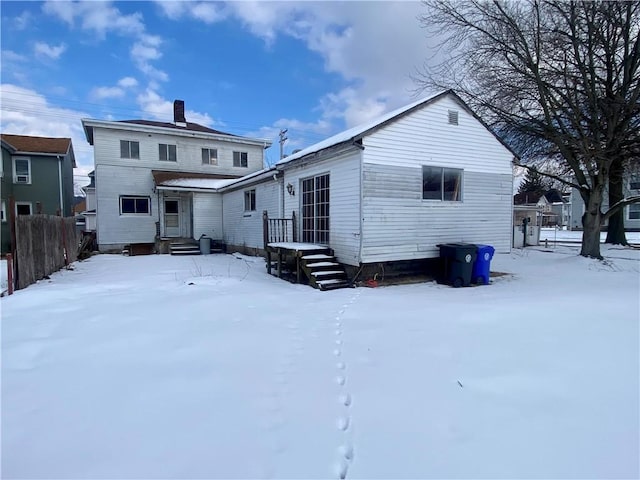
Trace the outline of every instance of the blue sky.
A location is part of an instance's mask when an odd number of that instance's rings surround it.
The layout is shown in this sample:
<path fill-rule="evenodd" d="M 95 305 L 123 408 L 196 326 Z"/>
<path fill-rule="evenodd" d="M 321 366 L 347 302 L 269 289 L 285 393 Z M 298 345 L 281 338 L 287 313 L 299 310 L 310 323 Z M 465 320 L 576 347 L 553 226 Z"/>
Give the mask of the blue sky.
<path fill-rule="evenodd" d="M 172 120 L 172 100 L 184 99 L 188 120 L 235 134 L 254 136 L 275 141 L 265 156 L 272 164 L 279 157 L 278 130 L 288 128 L 287 154 L 417 99 L 411 77 L 429 56 L 428 40 L 416 17 L 425 11 L 419 2 L 106 2 L 1 2 L 2 23 L 1 86 L 1 126 L 4 133 L 72 137 L 79 166 L 76 174 L 85 174 L 92 169 L 92 150 L 83 137 L 80 118 Z"/>

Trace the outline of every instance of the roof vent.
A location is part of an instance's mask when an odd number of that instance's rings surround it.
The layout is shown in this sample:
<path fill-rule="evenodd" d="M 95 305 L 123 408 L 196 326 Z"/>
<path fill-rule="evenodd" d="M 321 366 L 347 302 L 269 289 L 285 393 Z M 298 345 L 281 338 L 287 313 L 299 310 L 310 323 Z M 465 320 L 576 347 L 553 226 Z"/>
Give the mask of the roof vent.
<path fill-rule="evenodd" d="M 448 123 L 452 125 L 458 125 L 458 111 L 454 110 L 448 110 Z"/>
<path fill-rule="evenodd" d="M 183 100 L 174 100 L 174 122 L 176 126 L 187 127 L 185 116 L 185 109 Z"/>

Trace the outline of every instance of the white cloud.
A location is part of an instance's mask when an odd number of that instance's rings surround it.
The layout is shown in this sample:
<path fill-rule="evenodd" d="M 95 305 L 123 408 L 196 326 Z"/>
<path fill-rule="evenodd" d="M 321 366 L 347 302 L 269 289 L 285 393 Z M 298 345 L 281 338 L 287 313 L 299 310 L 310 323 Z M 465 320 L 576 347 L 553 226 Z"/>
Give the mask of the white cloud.
<path fill-rule="evenodd" d="M 123 35 L 142 35 L 146 29 L 142 19 L 142 15 L 138 12 L 126 15 L 109 2 L 101 1 L 46 1 L 43 6 L 43 12 L 50 15 L 56 16 L 74 28 L 77 22 L 82 30 L 90 31 L 103 40 L 107 32 L 113 32 Z"/>
<path fill-rule="evenodd" d="M 165 122 L 173 122 L 173 101 L 162 97 L 152 88 L 147 88 L 144 92 L 138 95 L 136 100 L 145 118 L 151 118 Z M 209 114 L 198 112 L 193 110 L 185 109 L 185 117 L 187 121 L 215 128 L 215 125 L 221 125 L 220 122 L 216 122 Z M 189 105 L 185 102 L 185 108 Z"/>
<path fill-rule="evenodd" d="M 22 14 L 14 18 L 13 23 L 13 27 L 18 30 L 22 30 L 26 29 L 31 22 L 33 15 L 28 11 L 24 11 Z"/>
<path fill-rule="evenodd" d="M 131 77 L 124 77 L 118 81 L 118 86 L 122 87 L 123 88 L 132 88 L 138 85 L 138 82 L 135 78 Z"/>
<path fill-rule="evenodd" d="M 125 90 L 122 88 L 113 86 L 115 87 L 97 87 L 93 89 L 90 93 L 90 97 L 95 100 L 100 100 L 112 98 L 122 98 L 125 94 Z"/>
<path fill-rule="evenodd" d="M 0 89 L 0 103 L 1 107 L 0 128 L 2 132 L 14 134 L 71 138 L 78 167 L 78 172 L 87 173 L 93 169 L 93 154 L 92 147 L 87 143 L 81 123 L 81 119 L 89 116 L 87 113 L 50 105 L 45 96 L 35 91 L 10 84 L 1 84 Z"/>
<path fill-rule="evenodd" d="M 159 48 L 162 43 L 161 37 L 147 33 L 142 14 L 139 12 L 124 14 L 110 2 L 99 1 L 47 1 L 43 6 L 43 12 L 58 18 L 74 29 L 77 25 L 82 30 L 92 33 L 99 39 L 104 39 L 109 32 L 122 36 L 134 38 L 130 53 L 133 62 L 137 68 L 151 79 L 159 81 L 168 81 L 167 73 L 152 65 L 152 61 L 158 60 L 163 56 Z"/>
<path fill-rule="evenodd" d="M 44 42 L 37 42 L 34 46 L 34 51 L 36 55 L 40 57 L 46 57 L 50 59 L 55 60 L 59 58 L 66 50 L 67 46 L 63 43 L 57 46 L 50 45 Z"/>
<path fill-rule="evenodd" d="M 155 2 L 160 8 L 164 15 L 173 20 L 178 20 L 185 17 L 196 19 L 208 24 L 212 24 L 225 19 L 227 16 L 227 12 L 223 4 L 206 1 L 207 2 L 179 1 L 168 1 L 160 0 Z"/>
<path fill-rule="evenodd" d="M 7 62 L 23 62 L 27 61 L 27 57 L 10 50 L 1 50 L 1 57 L 2 63 L 6 66 Z"/>

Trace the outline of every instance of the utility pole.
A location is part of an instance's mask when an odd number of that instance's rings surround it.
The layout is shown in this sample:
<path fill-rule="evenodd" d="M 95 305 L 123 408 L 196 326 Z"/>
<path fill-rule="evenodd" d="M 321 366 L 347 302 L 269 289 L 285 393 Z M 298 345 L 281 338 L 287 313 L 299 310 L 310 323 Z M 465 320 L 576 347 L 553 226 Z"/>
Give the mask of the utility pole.
<path fill-rule="evenodd" d="M 289 139 L 285 136 L 288 131 L 288 129 L 281 129 L 279 133 L 280 138 L 279 142 L 280 146 L 280 159 L 284 159 L 284 143 Z"/>

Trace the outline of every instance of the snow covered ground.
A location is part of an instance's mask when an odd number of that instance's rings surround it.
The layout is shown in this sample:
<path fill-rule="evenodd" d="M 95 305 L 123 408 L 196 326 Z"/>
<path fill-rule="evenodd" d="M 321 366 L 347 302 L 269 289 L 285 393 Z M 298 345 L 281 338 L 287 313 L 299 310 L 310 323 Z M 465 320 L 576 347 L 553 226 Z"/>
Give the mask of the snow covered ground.
<path fill-rule="evenodd" d="M 492 279 L 492 285 L 457 289 L 431 283 L 322 292 L 266 276 L 263 259 L 228 255 L 192 257 L 98 255 L 0 301 L 2 312 L 2 478 L 363 478 L 639 478 L 639 320 L 640 250 L 604 247 L 605 262 L 578 257 L 576 248 L 558 247 L 550 253 L 534 248 L 494 257 L 492 270 L 510 274 Z"/>

